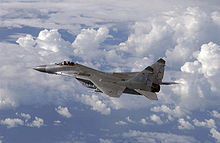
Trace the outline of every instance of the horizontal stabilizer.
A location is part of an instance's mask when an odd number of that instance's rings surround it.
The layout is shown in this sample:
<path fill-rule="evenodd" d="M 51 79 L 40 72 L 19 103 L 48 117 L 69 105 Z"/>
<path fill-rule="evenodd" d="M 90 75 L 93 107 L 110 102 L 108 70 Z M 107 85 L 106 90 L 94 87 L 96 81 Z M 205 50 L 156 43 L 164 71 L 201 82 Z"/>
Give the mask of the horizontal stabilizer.
<path fill-rule="evenodd" d="M 163 82 L 159 85 L 170 85 L 174 84 L 178 84 L 180 83 L 172 82 Z"/>
<path fill-rule="evenodd" d="M 137 89 L 134 90 L 136 91 L 142 95 L 143 95 L 149 99 L 152 100 L 158 100 L 156 93 L 143 90 Z"/>

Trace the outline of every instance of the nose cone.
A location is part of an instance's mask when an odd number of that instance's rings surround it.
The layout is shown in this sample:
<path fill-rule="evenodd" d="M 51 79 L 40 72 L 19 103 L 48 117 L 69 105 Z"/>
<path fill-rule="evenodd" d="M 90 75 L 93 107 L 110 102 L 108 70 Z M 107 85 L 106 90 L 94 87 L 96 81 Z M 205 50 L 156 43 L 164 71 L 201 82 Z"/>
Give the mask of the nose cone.
<path fill-rule="evenodd" d="M 42 72 L 46 72 L 46 65 L 43 65 L 35 67 L 32 69 Z"/>

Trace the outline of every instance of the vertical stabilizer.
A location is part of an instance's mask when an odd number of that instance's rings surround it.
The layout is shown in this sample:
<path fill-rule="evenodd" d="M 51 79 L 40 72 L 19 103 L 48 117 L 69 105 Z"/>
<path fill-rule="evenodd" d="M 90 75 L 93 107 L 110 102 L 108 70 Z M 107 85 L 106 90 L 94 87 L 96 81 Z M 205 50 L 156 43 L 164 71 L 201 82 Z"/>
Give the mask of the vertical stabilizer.
<path fill-rule="evenodd" d="M 126 82 L 126 86 L 133 89 L 136 89 L 149 90 L 147 91 L 151 90 L 153 73 L 153 68 L 149 66 L 142 71 L 138 73 L 133 77 Z"/>
<path fill-rule="evenodd" d="M 163 76 L 164 74 L 165 60 L 164 61 L 161 57 L 157 62 L 150 66 L 153 68 L 153 83 L 156 84 L 161 84 L 162 82 Z"/>

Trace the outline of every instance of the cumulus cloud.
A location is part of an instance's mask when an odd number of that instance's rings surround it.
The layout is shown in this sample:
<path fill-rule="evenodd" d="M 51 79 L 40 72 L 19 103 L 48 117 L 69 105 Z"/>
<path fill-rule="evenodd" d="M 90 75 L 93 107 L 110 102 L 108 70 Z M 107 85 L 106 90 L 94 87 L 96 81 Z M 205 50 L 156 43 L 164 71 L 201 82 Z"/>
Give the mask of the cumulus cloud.
<path fill-rule="evenodd" d="M 61 121 L 60 120 L 56 120 L 53 122 L 55 126 L 57 126 L 61 124 Z"/>
<path fill-rule="evenodd" d="M 100 143 L 113 143 L 113 141 L 109 139 L 103 139 L 101 138 L 99 139 Z"/>
<path fill-rule="evenodd" d="M 220 113 L 218 111 L 214 110 L 212 112 L 212 116 L 216 118 L 220 119 Z"/>
<path fill-rule="evenodd" d="M 196 57 L 196 60 L 192 62 L 186 62 L 181 68 L 181 70 L 187 74 L 182 73 L 182 79 L 180 79 L 181 84 L 174 87 L 173 88 L 174 93 L 178 95 L 180 95 L 181 101 L 183 103 L 192 109 L 192 108 L 196 108 L 200 106 L 202 102 L 202 106 L 212 106 L 217 104 L 216 100 L 219 99 L 218 94 L 219 94 L 219 90 L 218 85 L 220 84 L 218 78 L 220 75 L 219 70 L 220 68 L 219 63 L 219 53 L 220 49 L 218 45 L 212 42 L 210 42 L 210 43 L 202 45 L 200 50 L 195 52 L 194 56 Z M 211 104 L 206 104 L 207 100 L 211 102 L 213 103 Z M 197 102 L 195 103 L 191 103 L 191 102 L 196 100 Z"/>
<path fill-rule="evenodd" d="M 53 29 L 49 30 L 45 29 L 46 30 L 41 31 L 38 36 L 36 41 L 38 45 L 37 45 L 38 47 L 43 49 L 47 51 L 55 52 L 59 52 L 59 51 L 62 47 L 62 52 L 65 52 L 65 56 L 66 55 L 71 51 L 67 51 L 69 46 L 69 42 L 66 41 L 62 39 L 60 34 L 59 33 L 57 29 Z"/>
<path fill-rule="evenodd" d="M 154 56 L 158 57 L 163 56 L 163 54 L 166 50 L 166 48 L 171 48 L 172 47 L 172 43 L 169 42 L 172 40 L 172 34 L 173 32 L 171 28 L 167 25 L 163 24 L 163 22 L 155 20 L 154 19 L 152 23 L 148 22 L 150 23 L 137 22 L 133 27 L 133 31 L 135 31 L 129 36 L 127 41 L 125 43 L 121 43 L 121 49 L 126 52 L 132 53 L 134 55 L 147 56 Z M 166 45 L 166 47 L 162 48 L 160 48 L 164 46 L 162 45 Z"/>
<path fill-rule="evenodd" d="M 0 89 L 0 108 L 7 107 L 15 107 L 17 105 L 16 101 L 13 97 L 13 94 L 9 91 L 6 89 Z"/>
<path fill-rule="evenodd" d="M 31 115 L 30 114 L 22 113 L 18 114 L 20 113 L 16 113 L 16 115 L 17 115 L 24 118 L 25 120 L 26 123 L 30 118 L 31 120 Z"/>
<path fill-rule="evenodd" d="M 117 125 L 126 125 L 128 123 L 124 121 L 118 121 L 114 123 Z"/>
<path fill-rule="evenodd" d="M 146 119 L 144 118 L 143 117 L 140 121 L 141 124 L 146 125 L 147 123 Z"/>
<path fill-rule="evenodd" d="M 180 125 L 179 124 L 178 129 L 188 129 L 189 130 L 194 129 L 194 126 L 189 122 L 184 120 L 184 118 L 180 118 L 178 121 Z"/>
<path fill-rule="evenodd" d="M 97 95 L 86 95 L 82 94 L 84 95 L 77 96 L 82 103 L 92 106 L 92 110 L 98 111 L 99 112 L 104 115 L 107 115 L 111 113 L 111 108 L 107 106 L 107 104 L 100 99 L 99 98 Z"/>
<path fill-rule="evenodd" d="M 131 123 L 137 123 L 133 120 L 128 116 L 127 115 L 126 120 Z"/>
<path fill-rule="evenodd" d="M 58 106 L 58 107 L 54 109 L 58 112 L 56 113 L 58 113 L 63 116 L 67 118 L 70 118 L 72 116 L 67 107 Z"/>
<path fill-rule="evenodd" d="M 35 41 L 33 36 L 29 34 L 28 34 L 24 37 L 22 37 L 18 38 L 16 42 L 20 44 L 19 45 L 22 47 L 31 48 L 36 44 L 36 41 Z"/>
<path fill-rule="evenodd" d="M 110 36 L 108 35 L 109 31 L 108 28 L 104 27 L 100 27 L 100 28 L 96 30 L 94 29 L 82 29 L 80 35 L 79 33 L 72 44 L 73 48 L 74 46 L 74 54 L 79 57 L 84 59 L 85 61 L 89 61 L 92 59 L 97 58 L 97 56 L 102 56 L 102 54 L 100 50 L 100 44 L 108 37 Z M 97 52 L 92 52 L 95 50 Z"/>
<path fill-rule="evenodd" d="M 30 123 L 26 125 L 30 127 L 35 127 L 39 128 L 44 125 L 44 120 L 42 118 L 36 117 L 35 116 L 35 120 L 34 120 Z"/>
<path fill-rule="evenodd" d="M 32 122 L 31 120 L 30 122 L 31 116 L 30 114 L 22 113 L 18 114 L 20 113 L 16 113 L 16 115 L 23 118 L 23 120 L 19 118 L 7 118 L 4 120 L 0 120 L 0 124 L 5 125 L 8 127 L 6 128 L 11 128 L 20 126 L 35 127 L 39 128 L 44 125 L 44 120 L 42 118 L 36 117 L 35 118 Z"/>
<path fill-rule="evenodd" d="M 199 121 L 196 119 L 194 119 L 193 122 L 195 126 L 202 127 L 212 128 L 216 128 L 215 121 L 216 120 L 210 119 L 205 119 L 205 121 Z"/>
<path fill-rule="evenodd" d="M 181 110 L 180 106 L 177 106 L 173 109 L 172 109 L 165 105 L 160 105 L 162 106 L 156 106 L 151 108 L 150 110 L 154 112 L 162 112 L 166 113 L 170 115 L 172 115 L 176 117 L 179 117 L 183 115 L 185 113 Z"/>
<path fill-rule="evenodd" d="M 188 136 L 184 136 L 173 134 L 168 133 L 152 132 L 143 132 L 135 130 L 130 130 L 127 132 L 123 133 L 123 137 L 130 138 L 131 140 L 131 142 L 146 143 L 146 142 L 149 143 L 161 142 L 166 143 L 176 143 L 177 141 L 181 143 L 189 142 L 190 143 L 194 143 L 199 142 L 192 137 Z"/>
<path fill-rule="evenodd" d="M 163 124 L 162 119 L 161 121 L 160 117 L 155 114 L 154 114 L 150 116 L 150 119 L 158 124 Z"/>
<path fill-rule="evenodd" d="M 1 80 L 3 80 L 6 82 L 1 82 L 0 93 L 0 108 L 9 107 L 15 107 L 21 104 L 42 104 L 50 102 L 57 103 L 63 100 L 68 94 L 62 92 L 65 90 L 66 92 L 73 93 L 72 87 L 74 87 L 74 82 L 68 82 L 66 79 L 65 84 L 61 84 L 65 81 L 62 78 L 54 76 L 53 80 L 47 75 L 40 74 L 32 69 L 32 67 L 43 64 L 48 64 L 52 62 L 59 62 L 65 59 L 69 59 L 68 56 L 71 52 L 68 51 L 72 49 L 71 43 L 64 41 L 61 36 L 57 30 L 42 30 L 37 37 L 33 37 L 30 35 L 23 36 L 18 38 L 17 42 L 19 45 L 5 43 L 1 42 L 0 45 L 0 55 L 2 63 L 0 70 L 2 74 L 0 76 Z M 51 49 L 52 47 L 58 50 L 58 51 Z M 60 96 L 61 90 L 63 97 Z M 47 92 L 44 91 L 47 89 Z M 11 55 L 10 57 L 7 55 Z M 51 95 L 53 96 L 46 96 Z"/>
<path fill-rule="evenodd" d="M 7 128 L 11 128 L 19 126 L 23 126 L 24 125 L 24 121 L 18 118 L 6 118 L 5 120 L 1 120 L 0 123 L 0 124 L 8 126 L 7 127 Z"/>
<path fill-rule="evenodd" d="M 216 85 L 220 84 L 219 83 L 219 80 L 216 80 L 215 77 L 219 75 L 220 75 L 219 68 L 220 70 L 219 54 L 220 56 L 220 46 L 212 42 L 211 42 L 207 44 L 203 44 L 200 51 L 197 51 L 197 55 L 196 56 L 197 60 L 192 63 L 190 62 L 185 63 L 181 68 L 182 71 L 187 72 L 197 72 L 203 74 L 208 80 L 212 85 L 211 89 L 212 91 L 216 91 L 217 89 Z M 189 69 L 192 68 L 194 69 Z"/>
<path fill-rule="evenodd" d="M 215 138 L 217 142 L 220 142 L 220 132 L 215 129 L 216 128 L 212 128 L 210 129 L 210 133 L 211 133 L 213 138 Z"/>
<path fill-rule="evenodd" d="M 68 57 L 68 54 L 70 57 L 70 43 L 66 41 L 61 38 L 61 34 L 59 33 L 57 29 L 53 29 L 49 30 L 46 29 L 41 31 L 40 32 L 37 38 L 35 39 L 29 34 L 28 33 L 25 37 L 21 37 L 16 41 L 21 47 L 28 48 L 39 48 L 39 49 L 38 53 L 42 56 L 47 56 L 51 54 L 51 53 L 55 53 L 60 52 L 60 54 L 62 54 Z M 62 48 L 62 52 L 60 51 Z"/>

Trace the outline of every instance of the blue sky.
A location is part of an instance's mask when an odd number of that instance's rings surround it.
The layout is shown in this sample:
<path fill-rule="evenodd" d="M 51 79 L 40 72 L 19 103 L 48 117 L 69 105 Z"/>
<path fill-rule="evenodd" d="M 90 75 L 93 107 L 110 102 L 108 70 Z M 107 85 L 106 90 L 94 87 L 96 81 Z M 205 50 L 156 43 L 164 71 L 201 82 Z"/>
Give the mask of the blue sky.
<path fill-rule="evenodd" d="M 182 2 L 175 0 L 164 1 L 158 0 L 153 2 L 144 0 L 132 1 L 94 1 L 90 0 L 85 2 L 79 0 L 73 1 L 66 0 L 58 1 L 0 1 L 0 94 L 0 143 L 23 143 L 27 142 L 58 143 L 88 143 L 92 142 L 105 143 L 127 143 L 134 142 L 145 143 L 176 142 L 207 143 L 220 142 L 220 92 L 219 88 L 220 66 L 220 16 L 218 0 L 205 1 L 199 0 L 194 1 L 190 0 Z M 70 60 L 107 72 L 140 71 L 162 57 L 167 61 L 164 81 L 174 81 L 182 83 L 178 85 L 162 87 L 158 95 L 159 101 L 151 101 L 144 97 L 124 94 L 119 98 L 111 98 L 105 95 L 91 93 L 91 90 L 84 87 L 73 78 L 44 74 L 31 70 L 34 66 Z"/>

